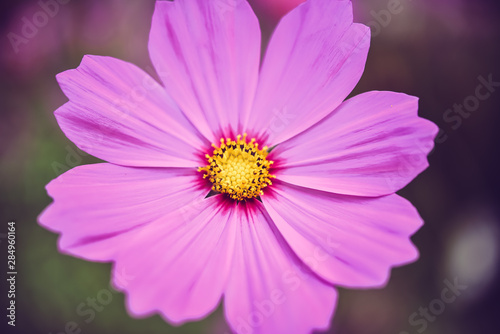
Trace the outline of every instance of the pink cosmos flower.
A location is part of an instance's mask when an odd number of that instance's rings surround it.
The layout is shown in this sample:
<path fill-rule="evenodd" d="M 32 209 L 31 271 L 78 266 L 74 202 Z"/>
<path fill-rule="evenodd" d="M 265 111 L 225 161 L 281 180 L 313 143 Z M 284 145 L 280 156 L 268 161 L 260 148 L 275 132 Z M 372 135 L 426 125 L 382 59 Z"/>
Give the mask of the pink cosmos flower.
<path fill-rule="evenodd" d="M 395 194 L 428 166 L 426 158 L 438 129 L 434 124 L 417 116 L 417 98 L 394 92 L 369 92 L 344 101 L 357 83 L 363 71 L 369 46 L 369 28 L 353 23 L 351 1 L 309 0 L 288 13 L 277 26 L 261 65 L 259 23 L 246 0 L 179 0 L 156 2 L 149 43 L 150 56 L 162 83 L 158 83 L 134 65 L 109 57 L 85 56 L 79 67 L 56 76 L 69 101 L 54 113 L 63 131 L 80 149 L 109 162 L 77 167 L 53 180 L 46 188 L 54 201 L 39 218 L 41 225 L 60 234 L 59 247 L 62 252 L 93 261 L 114 262 L 112 283 L 126 294 L 127 308 L 133 316 L 146 316 L 157 312 L 175 325 L 205 317 L 223 300 L 226 319 L 235 333 L 305 333 L 328 328 L 337 299 L 336 286 L 356 288 L 381 287 L 387 282 L 391 268 L 413 261 L 419 256 L 409 238 L 423 223 L 412 204 Z"/>

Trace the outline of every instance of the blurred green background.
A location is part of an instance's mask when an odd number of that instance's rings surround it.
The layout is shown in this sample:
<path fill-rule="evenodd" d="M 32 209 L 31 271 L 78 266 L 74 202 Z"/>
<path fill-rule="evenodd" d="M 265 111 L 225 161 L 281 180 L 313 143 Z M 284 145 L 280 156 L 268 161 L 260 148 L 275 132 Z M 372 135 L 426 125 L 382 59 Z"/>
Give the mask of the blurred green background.
<path fill-rule="evenodd" d="M 418 262 L 395 270 L 387 287 L 379 290 L 358 291 L 341 289 L 338 309 L 330 333 L 344 334 L 417 333 L 423 327 L 412 325 L 407 318 L 439 297 L 446 281 L 456 279 L 469 287 L 436 318 L 429 321 L 425 333 L 483 334 L 496 333 L 500 306 L 499 252 L 500 228 L 499 200 L 500 194 L 499 160 L 500 86 L 458 121 L 457 113 L 447 111 L 456 104 L 470 103 L 482 78 L 500 82 L 500 27 L 498 3 L 494 1 L 436 0 L 400 0 L 400 11 L 387 15 L 394 0 L 354 0 L 355 21 L 368 24 L 373 32 L 372 45 L 365 72 L 353 95 L 370 90 L 386 90 L 399 91 L 420 97 L 420 115 L 435 122 L 442 130 L 436 141 L 436 147 L 430 156 L 430 168 L 399 193 L 416 205 L 426 224 L 413 238 L 422 255 Z M 57 236 L 39 227 L 36 216 L 51 202 L 43 187 L 52 179 L 74 166 L 99 161 L 79 150 L 61 133 L 52 112 L 66 101 L 55 80 L 55 73 L 77 67 L 85 53 L 112 56 L 137 64 L 144 69 L 152 68 L 147 53 L 148 36 L 154 1 L 112 0 L 67 1 L 26 41 L 14 47 L 8 39 L 8 33 L 21 34 L 25 18 L 33 18 L 43 7 L 36 1 L 2 2 L 0 6 L 0 102 L 0 227 L 1 254 L 6 254 L 6 225 L 9 220 L 17 221 L 17 267 L 17 329 L 19 333 L 71 333 L 71 322 L 75 322 L 82 333 L 229 333 L 220 309 L 204 321 L 174 328 L 157 316 L 145 319 L 135 319 L 127 315 L 122 294 L 113 291 L 111 301 L 88 323 L 76 313 L 77 307 L 88 299 L 109 294 L 110 265 L 87 262 L 57 253 Z M 269 36 L 275 21 L 261 1 L 256 1 L 265 36 Z M 2 285 L 2 310 L 6 304 Z"/>

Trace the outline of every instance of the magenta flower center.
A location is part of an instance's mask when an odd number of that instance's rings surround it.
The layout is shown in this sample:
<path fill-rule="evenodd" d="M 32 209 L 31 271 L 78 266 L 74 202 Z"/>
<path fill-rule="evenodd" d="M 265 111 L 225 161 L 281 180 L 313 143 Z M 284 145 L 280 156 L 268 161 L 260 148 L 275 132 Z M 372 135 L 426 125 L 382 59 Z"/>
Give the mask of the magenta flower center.
<path fill-rule="evenodd" d="M 270 167 L 273 162 L 266 159 L 268 154 L 266 145 L 261 150 L 253 137 L 250 142 L 246 142 L 246 133 L 242 136 L 238 134 L 236 142 L 229 138 L 220 138 L 220 146 L 213 144 L 214 150 L 212 156 L 206 155 L 209 164 L 197 170 L 205 172 L 204 178 L 208 178 L 212 184 L 212 190 L 217 192 L 226 194 L 233 199 L 240 201 L 257 197 L 263 194 L 262 189 L 272 184 L 271 179 L 276 177 L 268 172 Z"/>

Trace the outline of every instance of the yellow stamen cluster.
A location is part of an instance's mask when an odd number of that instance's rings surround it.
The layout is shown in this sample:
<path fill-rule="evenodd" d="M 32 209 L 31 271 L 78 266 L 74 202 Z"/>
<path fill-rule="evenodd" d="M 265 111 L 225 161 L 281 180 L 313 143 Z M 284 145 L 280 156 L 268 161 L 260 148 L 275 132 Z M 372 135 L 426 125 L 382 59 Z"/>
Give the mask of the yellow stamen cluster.
<path fill-rule="evenodd" d="M 203 177 L 208 178 L 213 185 L 211 190 L 221 193 L 225 193 L 233 199 L 240 201 L 257 197 L 263 194 L 262 189 L 272 184 L 270 179 L 276 176 L 269 174 L 270 165 L 274 163 L 266 159 L 268 152 L 266 147 L 260 150 L 253 137 L 248 144 L 244 133 L 243 138 L 239 134 L 236 141 L 231 140 L 231 138 L 221 138 L 219 146 L 212 144 L 214 148 L 213 155 L 205 155 L 209 163 L 206 167 L 199 167 L 197 171 L 203 171 L 206 173 Z"/>

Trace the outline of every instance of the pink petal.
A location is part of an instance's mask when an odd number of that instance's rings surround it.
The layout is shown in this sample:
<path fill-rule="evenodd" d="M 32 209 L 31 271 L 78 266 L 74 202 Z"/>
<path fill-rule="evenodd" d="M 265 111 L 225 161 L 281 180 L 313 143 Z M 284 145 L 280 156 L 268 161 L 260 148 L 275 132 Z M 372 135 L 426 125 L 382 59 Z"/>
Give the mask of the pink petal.
<path fill-rule="evenodd" d="M 149 50 L 152 61 L 167 90 L 173 97 L 188 117 L 209 140 L 217 142 L 223 134 L 230 135 L 229 131 L 241 131 L 239 115 L 250 110 L 256 86 L 260 59 L 260 34 L 259 23 L 247 1 L 237 0 L 219 0 L 215 1 L 197 0 L 183 1 L 157 1 L 154 14 L 149 44 Z"/>
<path fill-rule="evenodd" d="M 134 316 L 146 316 L 158 311 L 170 322 L 177 324 L 202 318 L 215 309 L 221 299 L 230 269 L 237 226 L 232 213 L 220 200 L 219 196 L 207 198 L 200 197 L 184 208 L 180 208 L 157 220 L 138 232 L 128 244 L 126 250 L 120 253 L 116 260 L 114 271 L 114 285 L 126 292 L 128 309 Z M 124 282 L 119 280 L 118 274 L 125 272 L 130 278 Z"/>
<path fill-rule="evenodd" d="M 334 194 L 290 185 L 279 182 L 273 185 L 271 194 L 262 197 L 267 211 L 291 248 L 314 272 L 331 283 L 348 287 L 371 287 L 385 285 L 389 277 L 391 267 L 412 262 L 418 257 L 418 253 L 409 238 L 423 223 L 415 209 L 409 202 L 395 194 L 376 198 L 365 198 Z"/>
<path fill-rule="evenodd" d="M 402 188 L 420 173 L 427 168 L 428 164 L 426 157 L 433 147 L 433 140 L 439 128 L 431 122 L 417 116 L 418 102 L 417 98 L 403 94 L 391 92 L 369 92 L 355 97 L 347 101 L 321 122 L 286 142 L 278 145 L 274 153 L 280 160 L 281 169 L 277 173 L 280 180 L 306 187 L 343 194 L 366 196 L 379 196 L 393 193 Z"/>
<path fill-rule="evenodd" d="M 335 1 L 308 1 L 294 9 L 282 19 L 272 37 L 262 67 L 255 103 L 251 114 L 246 114 L 245 124 L 250 133 L 254 132 L 268 138 L 267 145 L 275 145 L 303 131 L 323 118 L 342 103 L 358 82 L 363 72 L 369 46 L 370 32 L 368 27 L 353 23 L 352 14 L 352 6 L 350 1 Z"/>
<path fill-rule="evenodd" d="M 60 176 L 48 184 L 47 191 L 54 201 L 40 216 L 39 221 L 42 226 L 61 234 L 59 245 L 61 252 L 94 261 L 109 261 L 115 258 L 116 254 L 127 245 L 143 227 L 158 219 L 167 216 L 173 211 L 190 205 L 195 199 L 204 197 L 208 191 L 199 185 L 199 175 L 190 169 L 154 168 L 131 168 L 108 164 L 96 164 L 77 167 Z"/>
<path fill-rule="evenodd" d="M 70 101 L 58 109 L 55 114 L 61 128 L 68 138 L 81 149 L 101 159 L 121 165 L 155 167 L 195 167 L 201 164 L 197 156 L 199 148 L 207 145 L 207 141 L 190 123 L 160 85 L 144 72 L 133 65 L 115 58 L 96 56 L 85 56 L 78 68 L 60 73 L 57 77 L 62 89 Z"/>
<path fill-rule="evenodd" d="M 325 284 L 309 271 L 303 271 L 299 269 L 300 263 L 291 250 L 286 244 L 269 217 L 261 206 L 252 208 L 240 204 L 235 219 L 229 222 L 237 228 L 233 259 L 230 275 L 224 301 L 226 318 L 234 331 L 239 334 L 275 334 L 310 333 L 314 329 L 324 329 L 328 328 L 337 297 L 336 292 L 333 287 Z"/>

